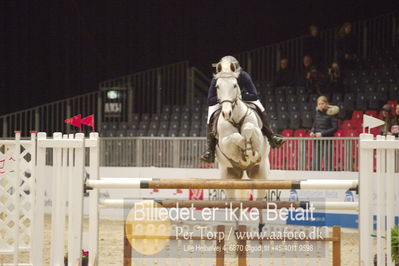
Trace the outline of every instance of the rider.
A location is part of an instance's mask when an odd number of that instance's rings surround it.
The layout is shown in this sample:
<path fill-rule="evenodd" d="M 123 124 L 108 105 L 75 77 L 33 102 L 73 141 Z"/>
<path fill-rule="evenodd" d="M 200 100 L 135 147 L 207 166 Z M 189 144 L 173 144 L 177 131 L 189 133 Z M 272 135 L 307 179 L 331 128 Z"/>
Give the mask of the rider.
<path fill-rule="evenodd" d="M 236 71 L 240 73 L 237 81 L 242 93 L 242 99 L 246 102 L 251 103 L 256 105 L 263 124 L 262 132 L 267 138 L 272 148 L 279 148 L 285 141 L 282 137 L 274 133 L 270 127 L 267 119 L 267 115 L 264 108 L 259 100 L 257 91 L 249 74 L 242 70 L 237 59 L 232 56 L 226 56 L 221 59 L 219 63 L 226 61 L 229 61 L 235 65 Z M 208 103 L 209 107 L 208 112 L 207 137 L 207 141 L 208 147 L 206 153 L 200 157 L 201 160 L 209 163 L 213 163 L 215 159 L 216 137 L 213 131 L 213 124 L 215 117 L 214 112 L 220 108 L 220 107 L 217 101 L 216 84 L 216 80 L 214 77 L 211 82 L 208 94 Z"/>

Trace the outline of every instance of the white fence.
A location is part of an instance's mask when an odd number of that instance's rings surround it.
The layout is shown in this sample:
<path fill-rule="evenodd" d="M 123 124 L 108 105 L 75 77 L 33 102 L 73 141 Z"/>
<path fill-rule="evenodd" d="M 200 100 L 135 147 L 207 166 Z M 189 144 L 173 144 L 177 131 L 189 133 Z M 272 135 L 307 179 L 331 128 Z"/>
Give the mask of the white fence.
<path fill-rule="evenodd" d="M 360 257 L 359 265 L 369 266 L 374 265 L 374 251 L 376 246 L 377 261 L 376 265 L 380 266 L 384 265 L 393 266 L 394 264 L 391 258 L 391 230 L 395 224 L 395 214 L 398 210 L 395 201 L 395 184 L 398 180 L 394 174 L 395 153 L 399 148 L 399 141 L 392 136 L 378 136 L 375 141 L 372 134 L 361 134 L 360 139 L 360 156 L 359 191 L 360 195 L 359 226 L 360 239 L 359 243 Z M 373 218 L 376 214 L 376 245 L 371 237 L 374 225 Z M 376 174 L 373 174 L 373 166 L 375 159 L 377 163 L 376 168 Z M 377 187 L 377 193 L 373 194 L 373 187 Z"/>
<path fill-rule="evenodd" d="M 0 239 L 0 252 L 1 256 L 5 254 L 13 254 L 12 259 L 9 261 L 17 265 L 20 252 L 26 251 L 34 248 L 31 241 L 33 233 L 35 232 L 37 227 L 33 222 L 37 215 L 34 210 L 36 184 L 31 176 L 34 175 L 34 167 L 32 163 L 35 159 L 35 152 L 31 152 L 36 150 L 34 139 L 35 135 L 32 136 L 32 140 L 21 140 L 18 133 L 15 140 L 0 140 L 0 220 L 0 232 L 2 237 Z"/>

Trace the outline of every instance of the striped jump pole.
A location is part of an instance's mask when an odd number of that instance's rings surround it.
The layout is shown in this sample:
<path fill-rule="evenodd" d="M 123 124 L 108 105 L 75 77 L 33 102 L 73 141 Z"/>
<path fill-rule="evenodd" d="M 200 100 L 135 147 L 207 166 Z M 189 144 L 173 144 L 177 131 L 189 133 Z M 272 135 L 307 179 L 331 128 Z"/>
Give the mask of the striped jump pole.
<path fill-rule="evenodd" d="M 124 179 L 120 178 L 105 178 L 107 179 L 93 180 L 86 180 L 86 189 L 91 189 L 93 188 L 102 189 L 106 188 L 111 189 L 125 189 L 129 188 L 142 189 L 293 189 L 316 190 L 323 190 L 327 189 L 332 190 L 357 190 L 358 184 L 358 180 L 275 180 L 237 180 L 215 179 L 158 179 L 128 178 Z"/>

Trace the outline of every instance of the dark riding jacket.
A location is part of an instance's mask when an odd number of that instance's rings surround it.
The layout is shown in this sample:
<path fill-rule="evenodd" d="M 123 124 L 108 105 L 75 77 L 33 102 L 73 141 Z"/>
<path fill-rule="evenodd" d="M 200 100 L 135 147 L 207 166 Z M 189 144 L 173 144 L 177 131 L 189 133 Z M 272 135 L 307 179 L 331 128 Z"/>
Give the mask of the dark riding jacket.
<path fill-rule="evenodd" d="M 237 79 L 238 84 L 241 90 L 242 96 L 242 100 L 245 101 L 255 101 L 259 99 L 258 94 L 258 93 L 252 80 L 249 74 L 245 71 L 241 70 L 239 77 Z M 211 82 L 210 87 L 208 93 L 208 105 L 211 106 L 217 104 L 216 80 L 214 77 Z"/>
<path fill-rule="evenodd" d="M 323 137 L 329 137 L 334 135 L 334 134 L 338 129 L 338 124 L 336 115 L 331 115 L 327 114 L 327 110 L 323 111 L 322 112 L 317 110 L 315 118 L 311 132 L 315 133 L 319 132 L 321 133 Z"/>

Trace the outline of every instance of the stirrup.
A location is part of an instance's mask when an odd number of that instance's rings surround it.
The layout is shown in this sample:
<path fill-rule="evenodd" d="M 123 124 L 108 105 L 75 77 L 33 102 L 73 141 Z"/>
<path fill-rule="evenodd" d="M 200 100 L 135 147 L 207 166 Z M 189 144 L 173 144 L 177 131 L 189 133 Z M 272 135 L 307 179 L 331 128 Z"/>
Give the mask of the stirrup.
<path fill-rule="evenodd" d="M 286 140 L 279 136 L 275 135 L 273 135 L 269 140 L 269 142 L 270 146 L 274 149 L 280 148 L 286 141 Z"/>

